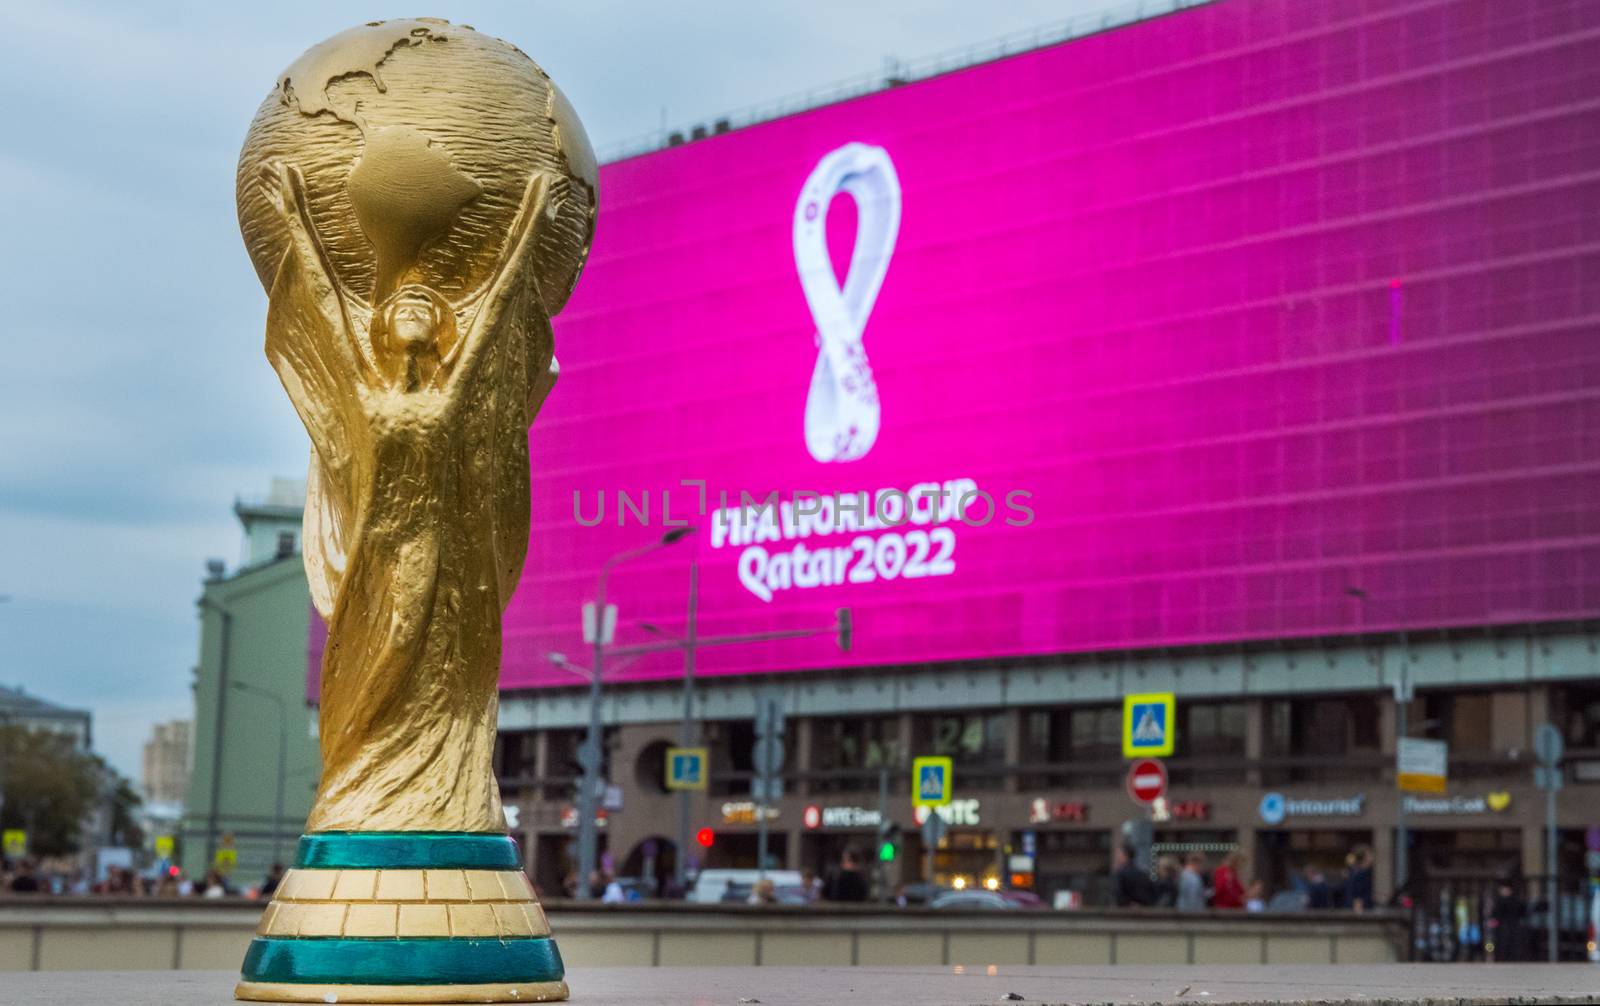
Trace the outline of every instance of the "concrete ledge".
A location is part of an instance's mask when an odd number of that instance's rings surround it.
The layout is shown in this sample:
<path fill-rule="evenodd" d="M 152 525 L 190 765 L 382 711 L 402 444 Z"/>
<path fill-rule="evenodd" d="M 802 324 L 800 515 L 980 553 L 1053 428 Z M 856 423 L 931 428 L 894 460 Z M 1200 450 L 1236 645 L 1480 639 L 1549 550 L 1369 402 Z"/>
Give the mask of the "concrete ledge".
<path fill-rule="evenodd" d="M 680 905 L 596 906 L 549 903 L 550 922 L 569 967 L 927 966 L 1204 965 L 1379 963 L 1397 960 L 1405 933 L 1403 917 L 1388 914 L 1302 913 L 1287 915 L 1103 911 L 959 913 L 921 909 L 887 910 L 874 906 L 761 907 Z M 238 967 L 261 913 L 257 902 L 70 899 L 0 900 L 0 971 L 232 969 Z"/>
<path fill-rule="evenodd" d="M 1600 986 L 1600 967 L 1577 965 L 1389 965 L 1369 967 L 1289 966 L 1123 968 L 1113 973 L 1097 968 L 996 967 L 992 968 L 751 968 L 571 969 L 572 1002 L 585 1006 L 658 1006 L 689 1003 L 718 1006 L 757 1001 L 766 1006 L 930 1006 L 992 1006 L 1010 992 L 1028 1003 L 1067 1006 L 1234 1006 L 1313 1003 L 1324 1006 L 1484 1006 L 1513 1003 L 1526 1005 L 1592 1003 Z M 45 1003 L 91 1003 L 109 1006 L 223 1006 L 230 1003 L 235 971 L 148 974 L 56 972 L 13 975 L 0 984 L 0 1006 Z"/>

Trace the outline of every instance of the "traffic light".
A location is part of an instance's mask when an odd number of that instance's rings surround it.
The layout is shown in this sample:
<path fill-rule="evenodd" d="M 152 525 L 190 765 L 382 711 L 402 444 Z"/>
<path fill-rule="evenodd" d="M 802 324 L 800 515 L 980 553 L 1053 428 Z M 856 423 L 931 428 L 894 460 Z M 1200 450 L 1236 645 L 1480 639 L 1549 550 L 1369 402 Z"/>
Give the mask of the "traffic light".
<path fill-rule="evenodd" d="M 878 857 L 880 862 L 888 864 L 895 861 L 902 838 L 902 829 L 897 823 L 886 821 L 880 824 L 878 831 Z"/>
<path fill-rule="evenodd" d="M 706 827 L 699 830 L 696 836 L 696 841 L 701 847 L 709 849 L 714 844 L 715 836 L 713 829 Z"/>

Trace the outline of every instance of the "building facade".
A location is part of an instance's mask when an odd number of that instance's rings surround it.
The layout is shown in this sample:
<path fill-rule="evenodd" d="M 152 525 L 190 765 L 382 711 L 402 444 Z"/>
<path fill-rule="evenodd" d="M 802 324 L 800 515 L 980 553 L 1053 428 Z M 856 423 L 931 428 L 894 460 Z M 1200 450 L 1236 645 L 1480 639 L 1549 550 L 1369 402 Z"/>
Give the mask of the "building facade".
<path fill-rule="evenodd" d="M 312 711 L 305 698 L 310 596 L 298 544 L 303 487 L 277 479 L 267 498 L 235 503 L 245 539 L 244 564 L 229 572 L 218 559 L 210 562 L 197 607 L 199 623 L 199 658 L 195 669 L 192 759 L 178 846 L 181 865 L 191 875 L 201 874 L 216 862 L 229 869 L 240 887 L 257 883 L 274 861 L 289 861 L 310 807 L 320 765 Z"/>
<path fill-rule="evenodd" d="M 87 751 L 92 743 L 92 716 L 89 711 L 61 706 L 25 692 L 19 687 L 0 686 L 0 724 L 22 727 L 30 730 L 54 732 L 71 736 L 77 749 Z"/>
<path fill-rule="evenodd" d="M 702 740 L 710 749 L 710 788 L 693 797 L 689 834 L 712 829 L 713 844 L 689 851 L 697 866 L 756 866 L 756 810 L 750 797 L 755 693 L 779 688 L 788 712 L 783 798 L 769 810 L 770 852 L 779 866 L 825 873 L 851 845 L 870 853 L 884 815 L 905 835 L 888 879 L 892 888 L 925 880 L 1024 887 L 1050 900 L 1067 890 L 1087 904 L 1105 903 L 1112 852 L 1126 822 L 1151 818 L 1127 793 L 1121 699 L 1125 693 L 1171 691 L 1177 696 L 1176 751 L 1169 761 L 1168 820 L 1153 822 L 1155 851 L 1242 852 L 1246 873 L 1276 892 L 1312 862 L 1336 877 L 1354 846 L 1373 847 L 1380 898 L 1393 888 L 1400 805 L 1405 801 L 1413 877 L 1544 873 L 1544 794 L 1534 788 L 1532 737 L 1540 723 L 1554 723 L 1566 737 L 1565 786 L 1558 797 L 1560 859 L 1567 877 L 1582 875 L 1585 831 L 1600 821 L 1600 630 L 1600 625 L 1510 633 L 1345 639 L 1268 648 L 1094 656 L 1006 665 L 853 671 L 762 680 L 701 682 Z M 499 774 L 536 884 L 557 891 L 571 872 L 578 748 L 585 733 L 587 695 L 569 690 L 504 696 Z M 606 699 L 606 779 L 619 797 L 603 815 L 602 842 L 618 875 L 637 875 L 648 865 L 668 877 L 676 854 L 678 801 L 664 789 L 664 750 L 677 742 L 681 692 L 664 685 L 609 688 Z M 1396 702 L 1393 689 L 1403 661 L 1416 694 L 1408 707 L 1409 734 L 1449 742 L 1449 785 L 1444 795 L 1403 797 L 1395 781 Z M 909 793 L 909 760 L 922 754 L 952 757 L 955 783 L 946 836 L 938 849 L 923 849 Z"/>
<path fill-rule="evenodd" d="M 602 166 L 602 242 L 557 324 L 565 377 L 531 431 L 530 552 L 505 616 L 498 773 L 533 876 L 551 894 L 573 874 L 578 756 L 591 710 L 568 659 L 593 643 L 580 611 L 600 598 L 616 606 L 617 659 L 605 661 L 603 845 L 616 874 L 665 876 L 677 862 L 753 867 L 762 819 L 777 863 L 825 871 L 889 820 L 906 835 L 885 884 L 991 882 L 1097 903 L 1125 824 L 1150 825 L 1157 851 L 1241 852 L 1249 875 L 1278 890 L 1308 863 L 1336 870 L 1355 846 L 1373 846 L 1380 893 L 1397 878 L 1547 870 L 1530 747 L 1537 727 L 1553 723 L 1566 739 L 1556 862 L 1571 876 L 1600 813 L 1600 508 L 1597 257 L 1600 144 L 1593 129 L 1592 19 L 1582 3 L 1221 1 L 951 72 L 946 62 L 876 92 Z M 1177 742 L 1163 820 L 1126 794 L 1121 697 L 1174 692 Z M 699 650 L 696 736 L 711 752 L 709 788 L 681 806 L 663 783 L 666 753 L 683 730 L 678 640 L 690 631 L 761 640 Z M 956 795 L 941 844 L 922 850 L 907 785 L 912 758 L 951 757 Z M 787 711 L 782 796 L 763 811 L 752 798 L 755 696 L 772 690 Z M 1449 787 L 1438 796 L 1401 796 L 1393 764 L 1403 735 L 1449 742 Z M 817 628 L 852 610 L 856 648 L 841 655 Z M 826 214 L 851 203 L 854 223 L 830 234 Z"/>
<path fill-rule="evenodd" d="M 181 806 L 188 793 L 188 778 L 192 759 L 191 748 L 192 721 L 186 720 L 175 720 L 170 722 L 157 724 L 152 728 L 151 737 L 143 746 L 141 792 L 145 801 L 150 803 Z"/>

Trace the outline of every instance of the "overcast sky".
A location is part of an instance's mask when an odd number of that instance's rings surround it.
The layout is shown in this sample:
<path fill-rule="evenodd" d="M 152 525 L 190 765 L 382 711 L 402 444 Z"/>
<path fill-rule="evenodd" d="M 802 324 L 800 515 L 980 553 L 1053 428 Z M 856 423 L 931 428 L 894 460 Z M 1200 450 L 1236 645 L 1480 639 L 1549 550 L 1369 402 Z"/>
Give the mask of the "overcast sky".
<path fill-rule="evenodd" d="M 241 536 L 230 507 L 236 494 L 262 494 L 273 475 L 303 476 L 306 438 L 260 350 L 266 301 L 238 236 L 234 208 L 234 166 L 244 130 L 278 74 L 309 44 L 362 21 L 423 13 L 465 23 L 514 43 L 539 61 L 568 94 L 601 152 L 661 126 L 685 124 L 885 67 L 886 57 L 910 60 L 1011 33 L 1139 6 L 1139 0 L 972 0 L 628 3 L 605 0 L 433 4 L 421 12 L 368 3 L 47 4 L 2 0 L 0 26 L 8 43 L 0 71 L 7 120 L 0 138 L 0 325 L 9 360 L 0 369 L 0 596 L 0 679 L 50 700 L 93 710 L 96 747 L 137 781 L 141 745 L 154 721 L 193 716 L 189 685 L 197 645 L 196 598 L 206 556 L 237 562 Z"/>

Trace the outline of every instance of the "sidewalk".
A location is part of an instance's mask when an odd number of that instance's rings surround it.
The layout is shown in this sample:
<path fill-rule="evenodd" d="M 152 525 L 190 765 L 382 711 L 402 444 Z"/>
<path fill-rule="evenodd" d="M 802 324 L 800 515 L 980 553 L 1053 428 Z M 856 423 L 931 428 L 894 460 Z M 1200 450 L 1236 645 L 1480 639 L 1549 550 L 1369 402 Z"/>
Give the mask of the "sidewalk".
<path fill-rule="evenodd" d="M 1363 1006 L 1587 1003 L 1600 1000 L 1600 965 L 1189 966 L 1158 967 L 838 968 L 628 968 L 578 969 L 568 973 L 573 1003 L 585 1006 L 737 1006 L 742 1002 L 768 1006 L 983 1006 L 1017 1001 L 1064 1006 L 1229 1006 L 1292 1003 Z M 0 977 L 0 1006 L 68 1003 L 101 1006 L 225 1006 L 237 975 L 229 972 L 12 972 Z"/>

